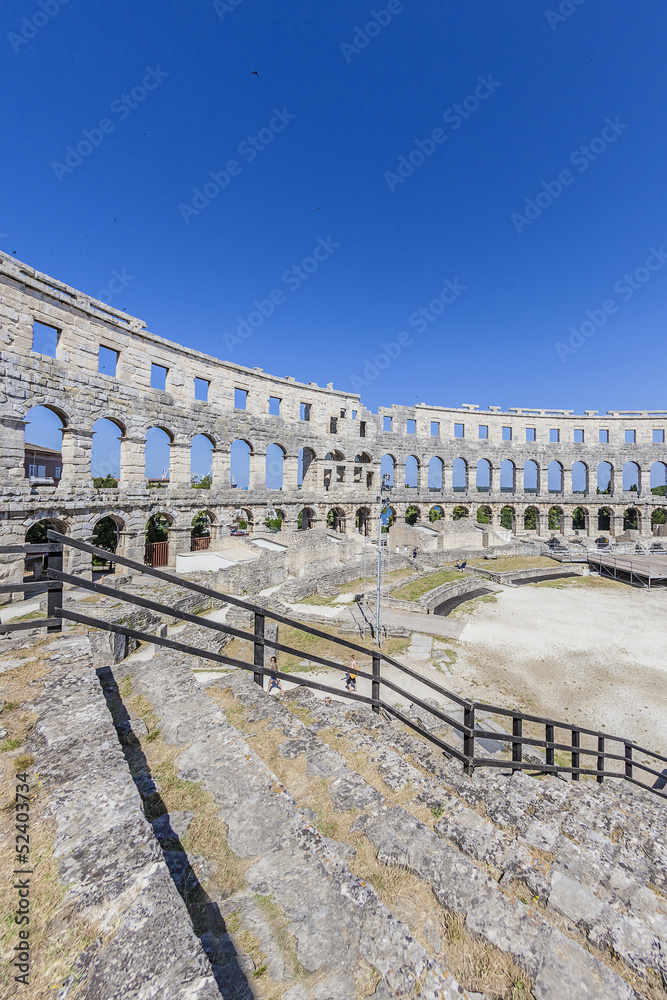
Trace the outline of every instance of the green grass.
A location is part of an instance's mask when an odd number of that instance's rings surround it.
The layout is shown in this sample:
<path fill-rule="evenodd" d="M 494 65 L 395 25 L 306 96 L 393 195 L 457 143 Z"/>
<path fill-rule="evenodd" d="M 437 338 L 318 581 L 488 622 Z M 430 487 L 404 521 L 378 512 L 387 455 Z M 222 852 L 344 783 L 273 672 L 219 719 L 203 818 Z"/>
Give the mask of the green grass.
<path fill-rule="evenodd" d="M 392 592 L 390 596 L 411 601 L 415 601 L 429 591 L 444 584 L 460 579 L 466 575 L 454 570 L 445 570 L 432 574 L 430 574 L 412 582 L 397 590 Z"/>
<path fill-rule="evenodd" d="M 496 559 L 490 559 L 476 558 L 469 561 L 470 565 L 480 568 L 486 569 L 492 572 L 502 572 L 534 568 L 548 567 L 552 569 L 556 567 L 557 562 L 549 557 L 543 556 L 530 557 L 528 556 L 509 556 Z"/>

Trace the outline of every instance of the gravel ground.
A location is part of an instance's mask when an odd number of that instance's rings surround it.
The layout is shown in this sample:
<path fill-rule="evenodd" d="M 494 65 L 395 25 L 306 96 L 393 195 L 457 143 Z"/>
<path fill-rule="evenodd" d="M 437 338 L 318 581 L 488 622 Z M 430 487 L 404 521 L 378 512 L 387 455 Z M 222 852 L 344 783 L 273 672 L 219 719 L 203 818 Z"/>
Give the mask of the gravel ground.
<path fill-rule="evenodd" d="M 469 696 L 503 705 L 513 705 L 538 714 L 626 736 L 658 752 L 667 754 L 667 590 L 643 591 L 620 584 L 565 585 L 560 588 L 533 586 L 498 588 L 495 602 L 476 602 L 464 617 L 467 624 L 457 644 L 458 658 L 453 670 L 459 688 Z"/>

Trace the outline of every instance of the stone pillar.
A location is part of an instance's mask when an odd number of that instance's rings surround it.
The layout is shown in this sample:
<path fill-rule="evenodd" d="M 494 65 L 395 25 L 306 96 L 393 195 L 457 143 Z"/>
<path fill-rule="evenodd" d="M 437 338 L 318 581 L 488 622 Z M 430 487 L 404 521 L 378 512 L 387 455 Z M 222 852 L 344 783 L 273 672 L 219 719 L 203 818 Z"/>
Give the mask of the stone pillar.
<path fill-rule="evenodd" d="M 120 474 L 119 487 L 124 488 L 138 487 L 143 488 L 146 479 L 145 472 L 145 438 L 132 438 L 127 436 L 121 438 L 120 445 L 121 451 Z"/>
<path fill-rule="evenodd" d="M 284 457 L 283 470 L 283 490 L 293 492 L 297 490 L 298 466 L 298 455 L 288 455 Z"/>
<path fill-rule="evenodd" d="M 405 462 L 396 461 L 394 468 L 394 489 L 405 489 Z"/>
<path fill-rule="evenodd" d="M 92 430 L 68 427 L 62 429 L 62 474 L 59 486 L 68 486 L 91 487 L 91 479 Z"/>
<path fill-rule="evenodd" d="M 540 536 L 546 536 L 550 534 L 548 524 L 549 523 L 548 512 L 542 511 L 538 511 L 537 524 L 537 531 Z"/>
<path fill-rule="evenodd" d="M 24 563 L 24 554 L 1 554 L 0 559 L 0 584 L 23 583 Z M 3 525 L 0 535 L 0 544 L 4 546 L 25 545 L 25 529 L 20 522 L 6 521 Z M 24 592 L 17 591 L 12 593 L 0 593 L 0 605 L 14 601 L 22 601 L 24 597 Z"/>
<path fill-rule="evenodd" d="M 212 453 L 212 486 L 216 489 L 226 489 L 230 488 L 231 480 L 231 454 L 229 449 L 215 448 Z"/>
<path fill-rule="evenodd" d="M 24 431 L 26 421 L 10 414 L 0 415 L 0 432 L 2 443 L 2 449 L 0 449 L 0 485 L 20 485 L 25 481 L 24 456 L 25 452 Z"/>
<path fill-rule="evenodd" d="M 428 493 L 428 463 L 421 461 L 418 467 L 418 493 Z"/>
<path fill-rule="evenodd" d="M 126 558 L 131 559 L 141 564 L 144 562 L 145 530 L 138 531 L 128 530 L 120 530 L 118 533 L 118 542 L 117 553 Z M 127 572 L 123 567 L 119 567 L 117 572 L 122 573 Z"/>
<path fill-rule="evenodd" d="M 176 554 L 190 553 L 191 526 L 180 526 L 170 525 L 168 532 L 168 567 L 174 568 L 176 564 Z"/>
<path fill-rule="evenodd" d="M 266 455 L 255 452 L 250 455 L 250 475 L 249 490 L 264 490 L 266 487 Z"/>
<path fill-rule="evenodd" d="M 92 556 L 88 553 L 70 546 L 64 546 L 64 571 L 68 574 L 81 577 L 87 580 L 92 580 Z M 91 542 L 91 536 L 87 526 L 81 526 L 71 530 L 71 536 L 82 541 Z"/>
<path fill-rule="evenodd" d="M 624 532 L 624 518 L 623 513 L 612 512 L 612 517 L 610 521 L 612 528 L 612 534 L 617 537 Z"/>
<path fill-rule="evenodd" d="M 568 496 L 572 494 L 572 469 L 563 467 L 562 478 L 563 493 Z"/>
<path fill-rule="evenodd" d="M 189 487 L 191 483 L 191 452 L 190 445 L 185 442 L 172 442 L 170 449 L 170 466 L 169 473 L 170 487 Z"/>
<path fill-rule="evenodd" d="M 442 492 L 449 491 L 453 488 L 452 487 L 453 471 L 451 467 L 447 467 L 443 462 L 442 471 Z"/>

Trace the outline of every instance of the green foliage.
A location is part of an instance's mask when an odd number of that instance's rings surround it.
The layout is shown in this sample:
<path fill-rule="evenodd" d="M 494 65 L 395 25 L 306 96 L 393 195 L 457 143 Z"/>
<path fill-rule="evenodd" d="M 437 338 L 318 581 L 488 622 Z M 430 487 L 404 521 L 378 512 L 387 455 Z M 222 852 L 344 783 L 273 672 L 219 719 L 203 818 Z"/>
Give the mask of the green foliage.
<path fill-rule="evenodd" d="M 238 527 L 242 530 L 246 530 L 248 527 L 248 523 L 247 521 L 242 519 L 238 523 Z"/>
<path fill-rule="evenodd" d="M 512 507 L 506 506 L 501 509 L 500 523 L 503 528 L 512 530 L 513 526 L 514 518 Z"/>
<path fill-rule="evenodd" d="M 561 527 L 561 510 L 557 507 L 551 507 L 549 511 L 548 520 L 548 526 L 549 530 L 559 530 Z"/>
<path fill-rule="evenodd" d="M 297 529 L 302 531 L 303 527 L 303 511 L 299 511 L 298 515 L 297 516 Z"/>
<path fill-rule="evenodd" d="M 585 529 L 586 525 L 586 518 L 585 511 L 581 507 L 577 507 L 573 513 L 573 526 L 572 524 L 574 530 L 580 530 Z"/>
<path fill-rule="evenodd" d="M 265 525 L 269 530 L 274 531 L 280 531 L 282 526 L 282 518 L 280 515 L 275 518 L 266 517 L 265 521 Z"/>
<path fill-rule="evenodd" d="M 657 509 L 659 510 L 654 511 L 652 517 L 652 523 L 657 525 L 661 525 L 667 523 L 667 515 L 665 511 L 661 509 Z"/>
<path fill-rule="evenodd" d="M 196 480 L 191 484 L 192 488 L 205 489 L 210 489 L 212 484 L 212 474 L 207 474 L 200 479 Z"/>
<path fill-rule="evenodd" d="M 201 511 L 193 516 L 191 524 L 192 524 L 192 531 L 191 533 L 193 537 L 200 537 L 209 534 L 209 518 L 205 511 Z"/>
<path fill-rule="evenodd" d="M 438 521 L 438 520 L 442 519 L 443 515 L 442 509 L 438 507 L 432 507 L 429 513 L 429 518 L 430 522 Z"/>
<path fill-rule="evenodd" d="M 163 515 L 159 514 L 155 514 L 149 520 L 146 525 L 145 538 L 146 542 L 149 543 L 168 540 L 168 530 L 169 526 L 167 518 Z"/>
<path fill-rule="evenodd" d="M 93 477 L 93 485 L 95 489 L 114 489 L 118 487 L 118 480 L 108 474 L 106 477 Z"/>
<path fill-rule="evenodd" d="M 477 515 L 477 523 L 482 524 L 489 524 L 491 521 L 490 512 L 488 507 L 483 506 L 478 508 Z"/>
<path fill-rule="evenodd" d="M 651 488 L 651 493 L 655 495 L 663 496 L 667 495 L 667 486 L 664 485 Z"/>
<path fill-rule="evenodd" d="M 26 542 L 33 544 L 47 542 L 47 530 L 49 526 L 47 522 L 38 522 L 29 529 L 26 534 Z"/>
<path fill-rule="evenodd" d="M 453 510 L 453 519 L 454 521 L 462 519 L 468 517 L 468 511 L 465 507 L 461 506 L 456 506 Z"/>
<path fill-rule="evenodd" d="M 405 522 L 409 525 L 414 525 L 419 517 L 419 512 L 417 508 L 413 505 L 409 505 L 406 510 L 405 517 Z"/>
<path fill-rule="evenodd" d="M 639 526 L 639 515 L 636 508 L 629 508 L 624 512 L 623 525 L 625 530 L 638 530 Z"/>
<path fill-rule="evenodd" d="M 93 530 L 92 540 L 92 544 L 98 547 L 112 552 L 116 551 L 118 538 L 117 527 L 113 519 L 109 517 L 105 517 L 98 521 Z"/>
<path fill-rule="evenodd" d="M 524 514 L 524 530 L 536 530 L 537 526 L 537 511 L 535 507 L 528 507 Z"/>

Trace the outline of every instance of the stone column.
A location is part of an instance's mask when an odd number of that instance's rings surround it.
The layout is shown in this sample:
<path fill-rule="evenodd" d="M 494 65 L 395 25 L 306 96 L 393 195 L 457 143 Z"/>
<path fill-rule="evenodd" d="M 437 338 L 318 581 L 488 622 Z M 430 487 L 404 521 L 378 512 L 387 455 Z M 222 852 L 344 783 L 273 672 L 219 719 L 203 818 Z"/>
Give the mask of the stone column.
<path fill-rule="evenodd" d="M 443 462 L 442 473 L 442 492 L 449 491 L 452 489 L 453 471 L 451 467 L 447 467 Z"/>
<path fill-rule="evenodd" d="M 174 568 L 176 564 L 176 554 L 190 553 L 191 526 L 184 527 L 180 526 L 170 525 L 168 533 L 168 567 Z"/>
<path fill-rule="evenodd" d="M 297 489 L 298 467 L 298 455 L 288 455 L 284 457 L 283 470 L 283 491 L 295 492 Z"/>
<path fill-rule="evenodd" d="M 0 558 L 0 584 L 23 583 L 24 563 L 24 554 L 2 554 Z M 6 521 L 3 525 L 0 535 L 0 544 L 4 546 L 25 545 L 25 529 L 20 522 Z M 24 592 L 17 591 L 12 593 L 0 593 L 0 605 L 14 601 L 22 601 L 24 597 Z"/>
<path fill-rule="evenodd" d="M 24 431 L 26 421 L 10 414 L 0 415 L 0 432 L 2 443 L 2 449 L 0 449 L 0 485 L 20 485 L 25 481 L 24 456 L 25 452 Z"/>
<path fill-rule="evenodd" d="M 405 462 L 396 461 L 394 468 L 394 489 L 405 489 Z"/>
<path fill-rule="evenodd" d="M 185 442 L 172 442 L 170 449 L 170 487 L 189 487 L 191 483 L 191 452 L 190 445 Z"/>
<path fill-rule="evenodd" d="M 420 461 L 418 469 L 418 493 L 428 493 L 428 462 Z"/>
<path fill-rule="evenodd" d="M 537 524 L 537 531 L 540 536 L 546 536 L 550 534 L 548 525 L 549 521 L 548 515 L 548 511 L 538 511 Z"/>
<path fill-rule="evenodd" d="M 62 474 L 59 487 L 68 486 L 91 487 L 91 479 L 92 430 L 70 427 L 62 429 Z"/>
<path fill-rule="evenodd" d="M 141 564 L 144 562 L 145 530 L 138 531 L 130 530 L 121 530 L 118 534 L 118 545 L 117 550 L 118 554 Z M 127 572 L 124 568 L 119 565 L 118 572 L 121 573 Z"/>
<path fill-rule="evenodd" d="M 617 537 L 624 532 L 624 518 L 623 513 L 612 512 L 612 517 L 610 521 L 612 528 L 612 534 Z"/>
<path fill-rule="evenodd" d="M 563 492 L 566 496 L 570 496 L 572 493 L 572 471 L 571 467 L 568 468 L 564 467 L 562 474 L 562 480 Z"/>
<path fill-rule="evenodd" d="M 119 487 L 124 488 L 143 488 L 146 480 L 145 471 L 145 438 L 121 437 L 120 446 L 121 454 Z"/>
<path fill-rule="evenodd" d="M 215 448 L 212 453 L 212 486 L 216 489 L 229 489 L 231 481 L 231 454 L 229 449 Z"/>
<path fill-rule="evenodd" d="M 249 490 L 264 490 L 266 487 L 266 455 L 255 452 L 250 455 L 250 475 Z"/>

